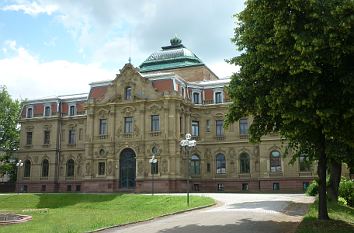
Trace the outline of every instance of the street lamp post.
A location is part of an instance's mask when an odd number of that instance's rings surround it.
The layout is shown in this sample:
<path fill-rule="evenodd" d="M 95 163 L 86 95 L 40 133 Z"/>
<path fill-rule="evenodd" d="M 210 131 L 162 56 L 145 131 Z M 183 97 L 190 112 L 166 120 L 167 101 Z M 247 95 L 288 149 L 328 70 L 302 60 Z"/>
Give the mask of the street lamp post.
<path fill-rule="evenodd" d="M 155 154 L 153 154 L 151 159 L 149 161 L 151 169 L 152 177 L 152 195 L 154 195 L 154 176 L 156 168 L 155 166 L 156 166 L 155 164 L 157 163 L 157 159 L 155 158 Z"/>
<path fill-rule="evenodd" d="M 181 140 L 180 145 L 182 149 L 186 152 L 187 162 L 187 175 L 186 179 L 187 187 L 187 204 L 189 207 L 189 193 L 190 187 L 189 183 L 190 169 L 190 150 L 196 146 L 196 142 L 195 140 L 191 140 L 191 134 L 187 133 L 185 137 L 185 139 Z"/>
<path fill-rule="evenodd" d="M 23 165 L 23 164 L 22 160 L 20 160 L 16 163 L 17 171 L 17 186 L 18 186 L 17 190 L 17 194 L 19 194 L 20 187 L 19 186 L 19 178 L 20 174 L 19 173 L 20 169 Z"/>

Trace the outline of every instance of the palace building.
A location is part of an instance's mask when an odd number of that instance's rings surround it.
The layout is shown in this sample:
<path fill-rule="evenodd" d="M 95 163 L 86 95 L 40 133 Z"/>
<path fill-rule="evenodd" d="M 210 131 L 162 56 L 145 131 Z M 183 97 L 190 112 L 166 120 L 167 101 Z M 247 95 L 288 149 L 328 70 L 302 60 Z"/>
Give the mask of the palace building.
<path fill-rule="evenodd" d="M 20 120 L 21 128 L 20 148 L 16 156 L 25 164 L 18 168 L 18 189 L 27 192 L 150 192 L 154 181 L 155 192 L 186 192 L 188 179 L 191 192 L 270 192 L 274 191 L 287 192 L 302 192 L 314 177 L 314 168 L 306 163 L 306 158 L 302 157 L 292 165 L 288 165 L 291 156 L 284 157 L 283 141 L 276 135 L 264 136 L 259 144 L 251 144 L 248 140 L 248 127 L 253 118 L 246 117 L 224 129 L 224 118 L 230 102 L 225 88 L 231 79 L 220 79 L 192 52 L 183 45 L 180 39 L 172 38 L 169 46 L 165 46 L 159 51 L 153 53 L 137 68 L 130 63 L 126 64 L 112 80 L 92 83 L 88 94 L 83 94 L 25 101 Z M 181 148 L 180 142 L 188 132 L 196 142 L 196 146 L 187 152 Z M 156 156 L 156 163 L 151 163 L 152 154 Z"/>

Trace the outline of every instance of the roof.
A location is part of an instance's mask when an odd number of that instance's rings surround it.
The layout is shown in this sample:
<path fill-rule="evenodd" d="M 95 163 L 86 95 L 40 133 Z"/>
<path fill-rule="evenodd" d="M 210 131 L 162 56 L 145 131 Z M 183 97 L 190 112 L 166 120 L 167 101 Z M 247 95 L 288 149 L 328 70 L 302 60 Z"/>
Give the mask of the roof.
<path fill-rule="evenodd" d="M 171 45 L 162 47 L 162 50 L 152 53 L 140 66 L 140 73 L 163 70 L 195 66 L 203 66 L 204 64 L 195 54 L 184 46 L 181 42 L 183 42 L 179 38 L 175 37 L 170 40 Z"/>

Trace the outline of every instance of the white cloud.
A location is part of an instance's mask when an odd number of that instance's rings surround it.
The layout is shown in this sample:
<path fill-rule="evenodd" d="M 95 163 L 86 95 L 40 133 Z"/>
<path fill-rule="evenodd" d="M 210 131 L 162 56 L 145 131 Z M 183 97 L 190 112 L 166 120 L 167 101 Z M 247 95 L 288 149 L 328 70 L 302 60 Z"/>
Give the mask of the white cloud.
<path fill-rule="evenodd" d="M 49 4 L 47 5 L 40 3 L 36 2 L 20 1 L 17 3 L 11 5 L 7 5 L 1 8 L 1 10 L 6 11 L 22 11 L 26 14 L 33 16 L 35 16 L 39 14 L 46 14 L 50 15 L 54 13 L 54 12 L 58 10 L 58 6 L 53 4 Z"/>
<path fill-rule="evenodd" d="M 232 65 L 225 62 L 217 62 L 215 63 L 211 63 L 209 66 L 209 67 L 218 77 L 222 79 L 222 78 L 226 78 L 230 77 L 233 73 L 237 73 L 238 72 L 240 67 L 238 66 Z"/>
<path fill-rule="evenodd" d="M 25 48 L 17 46 L 15 41 L 9 41 L 5 43 L 5 47 L 8 51 L 11 50 L 14 54 L 14 56 L 0 60 L 0 73 L 1 81 L 0 85 L 6 85 L 13 98 L 24 99 L 30 99 L 41 98 L 49 96 L 55 96 L 65 94 L 84 93 L 89 92 L 89 88 L 88 83 L 96 81 L 114 79 L 115 75 L 114 72 L 105 70 L 96 64 L 86 64 L 72 63 L 67 61 L 61 60 L 46 62 L 40 62 L 40 59 L 29 53 Z"/>

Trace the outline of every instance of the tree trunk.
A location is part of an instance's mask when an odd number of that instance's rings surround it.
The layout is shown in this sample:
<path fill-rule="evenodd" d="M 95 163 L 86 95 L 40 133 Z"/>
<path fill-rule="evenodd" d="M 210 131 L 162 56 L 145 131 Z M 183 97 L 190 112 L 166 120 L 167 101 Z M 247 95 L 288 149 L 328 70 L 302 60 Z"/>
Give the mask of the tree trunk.
<path fill-rule="evenodd" d="M 330 186 L 328 190 L 328 195 L 331 201 L 332 200 L 337 201 L 338 199 L 339 191 L 338 193 L 341 174 L 341 169 L 342 167 L 340 162 L 333 159 L 330 162 Z"/>
<path fill-rule="evenodd" d="M 319 150 L 318 172 L 319 180 L 319 198 L 318 219 L 321 220 L 329 220 L 328 212 L 327 207 L 326 183 L 326 171 L 327 159 L 325 149 L 325 141 L 323 137 Z"/>

